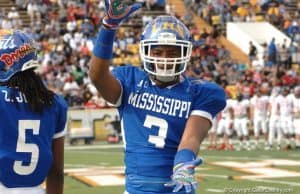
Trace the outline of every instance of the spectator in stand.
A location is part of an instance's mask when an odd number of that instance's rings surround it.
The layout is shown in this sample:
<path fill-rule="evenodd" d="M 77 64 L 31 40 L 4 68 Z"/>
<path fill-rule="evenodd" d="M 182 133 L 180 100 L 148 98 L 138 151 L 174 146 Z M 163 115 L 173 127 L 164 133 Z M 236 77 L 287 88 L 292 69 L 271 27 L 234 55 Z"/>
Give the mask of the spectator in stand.
<path fill-rule="evenodd" d="M 5 12 L 5 8 L 1 8 L 0 13 L 0 28 L 2 28 L 2 21 L 4 20 L 6 13 Z"/>
<path fill-rule="evenodd" d="M 155 3 L 157 10 L 164 10 L 165 9 L 166 1 L 167 0 L 156 0 L 156 3 Z"/>
<path fill-rule="evenodd" d="M 28 0 L 24 3 L 19 3 L 23 0 L 16 0 L 16 6 L 21 5 L 28 6 L 28 10 L 34 19 L 30 27 L 26 31 L 31 34 L 37 41 L 37 46 L 40 60 L 43 66 L 42 70 L 44 82 L 53 88 L 54 90 L 62 93 L 65 81 L 70 76 L 78 72 L 71 67 L 79 67 L 80 80 L 77 84 L 80 89 L 90 82 L 84 73 L 82 78 L 81 71 L 86 72 L 90 57 L 90 51 L 94 48 L 95 36 L 99 22 L 104 15 L 105 11 L 105 6 L 104 1 L 65 1 L 42 1 Z M 286 63 L 283 53 L 283 45 L 277 45 L 278 50 L 276 58 L 280 59 L 277 64 L 284 63 L 285 69 L 280 69 L 278 80 L 282 79 L 284 83 L 290 83 L 290 80 L 295 80 L 300 79 L 297 70 L 290 72 L 291 68 L 297 68 L 298 66 L 292 64 L 300 63 L 300 55 L 299 46 L 300 38 L 299 13 L 287 11 L 286 7 L 291 5 L 288 0 L 278 4 L 273 4 L 268 1 L 257 0 L 243 1 L 232 0 L 228 1 L 213 1 L 185 0 L 187 11 L 191 7 L 198 15 L 202 15 L 206 21 L 211 21 L 213 16 L 220 20 L 216 27 L 221 29 L 225 26 L 225 21 L 241 21 L 243 20 L 250 21 L 254 20 L 254 15 L 258 21 L 261 15 L 264 20 L 271 21 L 272 13 L 276 21 L 272 22 L 280 29 L 284 31 L 292 40 L 291 45 L 285 44 L 288 59 Z M 225 31 L 202 29 L 195 25 L 191 25 L 190 30 L 194 39 L 202 43 L 194 47 L 192 58 L 195 59 L 188 68 L 187 72 L 188 76 L 203 78 L 204 73 L 209 70 L 213 71 L 213 80 L 217 81 L 224 87 L 231 87 L 248 67 L 239 64 L 230 58 L 230 53 L 220 44 L 219 40 L 220 34 Z M 138 48 L 136 45 L 140 35 L 140 24 L 135 22 L 129 23 L 127 21 L 123 24 L 130 25 L 137 25 L 131 28 L 119 29 L 124 31 L 123 35 L 118 36 L 115 40 L 115 56 L 121 57 L 114 59 L 115 64 L 128 63 L 139 64 Z M 250 76 L 255 82 L 270 85 L 269 81 L 274 77 L 275 73 L 271 67 L 274 63 L 269 61 L 268 52 L 268 44 L 265 44 L 264 54 L 265 58 L 260 61 L 253 60 L 253 66 L 256 70 Z M 4 10 L 0 14 L 0 27 L 5 28 L 9 28 L 14 26 L 13 22 L 7 18 L 8 13 Z M 148 20 L 143 23 L 149 23 L 152 19 L 151 11 L 160 3 L 156 0 L 147 0 L 150 15 L 143 15 Z M 84 29 L 85 24 L 85 19 L 90 20 L 88 30 Z M 137 14 L 135 21 L 141 22 L 141 14 Z M 176 10 L 171 0 L 169 10 Z M 77 92 L 78 99 L 82 99 L 82 92 Z M 265 17 L 262 13 L 268 14 L 268 9 L 271 16 Z M 42 15 L 46 22 L 40 21 Z M 184 16 L 191 13 L 183 13 Z M 241 87 L 245 84 L 242 81 Z M 226 75 L 222 75 L 225 70 Z M 93 96 L 98 95 L 93 92 Z M 187 23 L 191 21 L 186 19 Z M 225 69 L 218 68 L 221 66 Z M 135 29 L 131 31 L 127 29 Z"/>
<path fill-rule="evenodd" d="M 15 0 L 15 3 L 17 7 L 23 10 L 26 10 L 27 6 L 28 0 Z"/>
<path fill-rule="evenodd" d="M 197 79 L 201 78 L 203 72 L 203 68 L 201 67 L 200 60 L 196 60 L 196 62 L 195 60 L 191 68 L 192 72 L 191 71 L 190 77 L 199 78 Z"/>
<path fill-rule="evenodd" d="M 268 46 L 268 61 L 271 62 L 272 65 L 277 65 L 277 48 L 275 42 L 275 38 L 272 38 L 272 39 L 269 45 Z"/>
<path fill-rule="evenodd" d="M 252 63 L 252 61 L 256 59 L 257 55 L 257 49 L 255 45 L 254 45 L 252 41 L 250 41 L 249 44 L 249 53 L 248 54 L 250 63 Z"/>
<path fill-rule="evenodd" d="M 222 46 L 218 47 L 218 53 L 217 58 L 220 60 L 229 60 L 230 58 L 230 51 L 227 49 L 226 48 L 224 45 L 220 45 Z"/>
<path fill-rule="evenodd" d="M 284 39 L 284 43 L 279 47 L 279 53 L 280 65 L 284 67 L 285 69 L 289 69 L 291 68 L 291 64 L 289 62 L 289 57 L 290 59 L 288 49 L 286 43 L 286 39 Z"/>
<path fill-rule="evenodd" d="M 64 95 L 67 101 L 70 106 L 73 106 L 77 104 L 79 100 L 79 95 L 80 88 L 79 86 L 74 79 L 73 76 L 70 76 L 67 80 L 66 78 L 66 82 L 63 88 Z"/>
<path fill-rule="evenodd" d="M 188 12 L 187 10 L 183 17 L 183 21 L 188 27 L 192 25 L 193 23 L 193 16 L 191 8 L 188 8 Z"/>
<path fill-rule="evenodd" d="M 41 19 L 39 9 L 37 2 L 33 1 L 34 0 L 29 0 L 29 2 L 27 6 L 27 12 L 30 17 L 31 23 L 33 27 L 34 21 L 41 21 Z"/>
<path fill-rule="evenodd" d="M 274 25 L 278 25 L 279 23 L 279 18 L 280 14 L 279 9 L 276 5 L 275 3 L 271 3 L 269 9 L 268 7 L 267 15 L 270 22 L 271 23 Z"/>
<path fill-rule="evenodd" d="M 146 6 L 148 10 L 152 10 L 155 5 L 156 1 L 157 0 L 146 0 Z"/>
<path fill-rule="evenodd" d="M 8 13 L 8 18 L 12 20 L 18 20 L 20 18 L 19 13 L 16 9 L 16 7 L 11 7 L 11 9 Z"/>
<path fill-rule="evenodd" d="M 237 12 L 238 16 L 240 17 L 242 21 L 245 21 L 247 16 L 248 14 L 249 16 L 248 6 L 242 3 L 240 3 L 240 4 L 236 12 Z"/>
<path fill-rule="evenodd" d="M 295 96 L 294 101 L 294 113 L 293 113 L 295 132 L 295 138 L 296 148 L 299 149 L 300 149 L 300 86 L 296 86 L 298 87 L 295 87 L 294 92 Z M 300 3 L 299 4 L 300 6 Z"/>
<path fill-rule="evenodd" d="M 1 28 L 4 29 L 12 29 L 13 27 L 12 20 L 11 20 L 6 16 L 5 15 L 1 22 Z"/>
<path fill-rule="evenodd" d="M 84 37 L 90 38 L 89 37 L 93 34 L 94 28 L 94 26 L 90 23 L 89 19 L 86 18 L 86 20 L 85 18 L 80 26 L 80 31 L 83 33 Z"/>

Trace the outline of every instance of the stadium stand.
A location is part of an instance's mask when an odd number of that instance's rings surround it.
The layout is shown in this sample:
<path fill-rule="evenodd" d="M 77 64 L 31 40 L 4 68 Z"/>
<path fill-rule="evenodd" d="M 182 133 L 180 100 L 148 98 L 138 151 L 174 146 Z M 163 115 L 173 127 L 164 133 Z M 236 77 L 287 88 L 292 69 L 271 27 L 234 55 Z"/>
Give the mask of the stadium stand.
<path fill-rule="evenodd" d="M 270 95 L 273 87 L 289 87 L 291 93 L 300 82 L 300 21 L 299 16 L 300 4 L 297 0 L 283 1 L 268 0 L 264 1 L 252 0 L 248 1 L 236 0 L 207 1 L 193 0 L 176 0 L 160 1 L 146 0 L 143 5 L 143 9 L 131 19 L 123 23 L 114 43 L 114 65 L 124 65 L 128 64 L 139 65 L 138 41 L 142 26 L 151 20 L 157 15 L 168 14 L 173 15 L 183 20 L 187 25 L 198 44 L 194 47 L 192 61 L 186 72 L 187 75 L 211 81 L 215 81 L 227 90 L 234 99 L 240 93 L 246 98 L 253 96 L 257 91 L 262 90 Z M 0 27 L 5 28 L 22 26 L 24 30 L 31 33 L 36 40 L 39 53 L 39 59 L 42 64 L 40 72 L 48 86 L 57 92 L 63 94 L 71 107 L 92 108 L 104 108 L 108 107 L 91 83 L 87 75 L 90 56 L 98 29 L 101 24 L 100 19 L 104 14 L 104 6 L 103 1 L 95 0 L 80 1 L 48 0 L 0 0 Z M 251 58 L 226 39 L 226 23 L 239 21 L 252 22 L 267 21 L 275 26 L 289 37 L 292 43 L 279 45 L 274 42 L 267 42 L 263 44 L 264 50 L 264 59 L 257 65 L 252 65 L 255 58 Z"/>

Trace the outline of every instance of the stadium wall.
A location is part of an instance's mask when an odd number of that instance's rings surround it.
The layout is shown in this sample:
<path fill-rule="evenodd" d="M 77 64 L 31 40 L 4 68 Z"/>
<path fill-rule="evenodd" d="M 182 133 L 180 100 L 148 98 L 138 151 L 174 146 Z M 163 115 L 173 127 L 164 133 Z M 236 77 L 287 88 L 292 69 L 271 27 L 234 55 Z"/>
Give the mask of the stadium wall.
<path fill-rule="evenodd" d="M 271 42 L 272 38 L 275 38 L 275 41 L 276 45 L 282 45 L 284 41 L 285 38 L 287 42 L 287 45 L 289 45 L 291 41 L 291 39 L 268 22 L 228 22 L 227 25 L 227 39 L 229 40 L 242 50 L 244 53 L 248 54 L 249 50 L 249 43 L 251 40 L 256 47 L 258 52 L 258 55 L 259 59 L 262 59 L 263 53 L 263 48 L 262 44 L 265 43 L 269 44 Z"/>
<path fill-rule="evenodd" d="M 113 108 L 109 108 L 105 109 L 82 109 L 78 110 L 74 109 L 70 109 L 68 112 L 68 120 L 66 128 L 67 132 L 67 138 L 92 138 L 96 140 L 106 140 L 107 136 L 111 131 L 106 127 L 106 124 L 117 119 L 118 118 L 118 114 L 117 109 Z"/>

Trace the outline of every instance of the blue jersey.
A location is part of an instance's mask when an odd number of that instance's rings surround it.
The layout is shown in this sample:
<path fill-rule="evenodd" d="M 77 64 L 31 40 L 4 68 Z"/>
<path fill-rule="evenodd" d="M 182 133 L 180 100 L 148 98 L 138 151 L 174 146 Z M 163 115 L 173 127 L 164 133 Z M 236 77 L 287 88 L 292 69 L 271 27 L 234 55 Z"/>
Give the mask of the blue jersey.
<path fill-rule="evenodd" d="M 198 115 L 206 118 L 212 122 L 213 117 L 224 108 L 226 103 L 224 90 L 215 84 L 198 80 L 187 79 L 183 79 L 179 84 L 164 88 L 159 88 L 150 80 L 148 75 L 142 70 L 138 68 L 129 66 L 119 67 L 114 69 L 113 73 L 120 82 L 122 86 L 122 95 L 117 105 L 121 120 L 125 145 L 126 183 L 126 188 L 129 193 L 138 193 L 134 188 L 130 190 L 133 186 L 135 177 L 153 177 L 154 181 L 161 180 L 165 181 L 171 178 L 173 166 L 173 161 L 185 127 L 188 118 L 192 115 Z M 162 187 L 162 191 L 152 191 L 159 193 L 167 193 L 173 190 Z M 137 188 L 141 186 L 140 183 Z M 148 191 L 144 190 L 142 193 Z"/>
<path fill-rule="evenodd" d="M 14 89 L 9 89 L 5 87 L 0 87 L 0 110 L 1 114 L 0 121 L 0 183 L 10 188 L 21 187 L 29 187 L 36 186 L 42 183 L 47 176 L 52 163 L 52 142 L 54 138 L 63 137 L 66 120 L 67 105 L 63 98 L 56 95 L 50 108 L 46 108 L 42 114 L 32 112 L 23 94 Z"/>

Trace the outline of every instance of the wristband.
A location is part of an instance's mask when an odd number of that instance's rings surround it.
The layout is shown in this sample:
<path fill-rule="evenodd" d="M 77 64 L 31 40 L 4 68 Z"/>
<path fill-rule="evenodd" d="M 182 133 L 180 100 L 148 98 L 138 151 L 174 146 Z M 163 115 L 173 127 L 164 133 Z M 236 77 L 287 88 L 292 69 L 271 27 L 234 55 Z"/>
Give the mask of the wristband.
<path fill-rule="evenodd" d="M 107 29 L 103 27 L 101 27 L 93 50 L 93 54 L 99 58 L 106 59 L 112 59 L 113 53 L 113 47 L 114 39 L 116 31 L 115 30 Z"/>
<path fill-rule="evenodd" d="M 177 164 L 191 161 L 195 160 L 196 156 L 194 152 L 192 150 L 188 149 L 183 149 L 179 151 L 178 151 L 175 156 L 174 162 L 174 166 L 178 165 Z"/>

